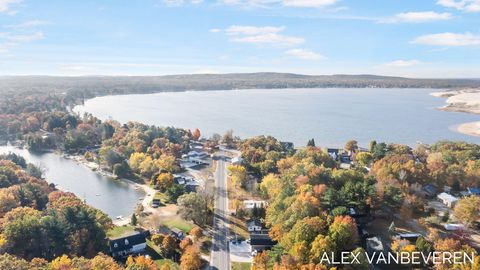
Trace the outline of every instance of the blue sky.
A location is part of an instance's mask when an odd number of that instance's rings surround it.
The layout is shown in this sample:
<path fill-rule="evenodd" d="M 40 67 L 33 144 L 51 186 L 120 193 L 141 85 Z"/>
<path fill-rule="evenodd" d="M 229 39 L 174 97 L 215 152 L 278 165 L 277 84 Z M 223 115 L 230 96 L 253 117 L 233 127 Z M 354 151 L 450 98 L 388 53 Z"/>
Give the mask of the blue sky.
<path fill-rule="evenodd" d="M 456 78 L 480 78 L 480 0 L 306 0 L 142 0 L 128 1 L 118 0 L 102 1 L 84 0 L 80 1 L 0 0 L 0 75 L 157 75 L 186 73 L 287 72 L 310 74 L 373 74 L 415 77 Z"/>

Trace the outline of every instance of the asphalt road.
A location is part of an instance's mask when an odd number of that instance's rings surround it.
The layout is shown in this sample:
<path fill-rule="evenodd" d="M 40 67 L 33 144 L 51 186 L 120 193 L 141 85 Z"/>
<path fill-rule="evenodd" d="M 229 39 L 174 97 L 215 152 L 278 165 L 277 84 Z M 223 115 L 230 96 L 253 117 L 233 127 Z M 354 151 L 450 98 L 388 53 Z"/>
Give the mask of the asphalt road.
<path fill-rule="evenodd" d="M 215 174 L 215 201 L 214 205 L 215 209 L 214 214 L 214 232 L 212 244 L 212 249 L 210 267 L 211 270 L 230 270 L 230 260 L 228 244 L 228 236 L 229 230 L 227 226 L 228 222 L 227 204 L 226 163 L 224 160 L 224 155 L 223 151 L 220 151 L 217 156 L 221 157 L 217 160 L 217 164 Z"/>

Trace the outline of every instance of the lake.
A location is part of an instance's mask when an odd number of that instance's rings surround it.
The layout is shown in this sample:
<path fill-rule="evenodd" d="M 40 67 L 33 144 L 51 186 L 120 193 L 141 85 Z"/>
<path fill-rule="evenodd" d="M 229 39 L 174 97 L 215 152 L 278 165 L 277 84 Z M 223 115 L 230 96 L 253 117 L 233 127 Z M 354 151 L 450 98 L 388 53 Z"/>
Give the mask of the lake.
<path fill-rule="evenodd" d="M 231 128 L 235 135 L 246 138 L 258 135 L 272 135 L 283 141 L 292 141 L 297 146 L 304 146 L 309 139 L 314 138 L 318 146 L 341 147 L 349 139 L 355 139 L 364 147 L 372 140 L 400 143 L 414 146 L 417 142 L 430 143 L 440 140 L 461 140 L 479 143 L 480 139 L 456 132 L 456 126 L 462 123 L 480 120 L 478 116 L 464 113 L 445 112 L 435 109 L 446 104 L 444 99 L 430 96 L 429 93 L 442 90 L 426 89 L 382 89 L 378 88 L 356 89 L 326 89 L 267 89 L 245 90 L 210 91 L 166 92 L 152 94 L 107 96 L 94 98 L 86 101 L 84 105 L 75 106 L 74 111 L 80 113 L 89 112 L 103 120 L 111 118 L 123 122 L 134 121 L 161 126 L 172 126 L 191 129 L 199 128 L 203 135 L 209 136 L 215 133 L 222 134 Z"/>
<path fill-rule="evenodd" d="M 130 185 L 124 182 L 112 179 L 102 176 L 75 162 L 53 153 L 32 153 L 25 149 L 21 149 L 11 146 L 0 146 L 0 153 L 6 153 L 10 152 L 18 154 L 24 157 L 27 162 L 37 165 L 45 169 L 44 177 L 50 183 L 56 184 L 58 189 L 72 192 L 78 197 L 86 201 L 86 203 L 107 213 L 112 219 L 120 215 L 127 217 L 133 212 L 140 198 L 146 196 L 142 190 L 136 190 Z"/>

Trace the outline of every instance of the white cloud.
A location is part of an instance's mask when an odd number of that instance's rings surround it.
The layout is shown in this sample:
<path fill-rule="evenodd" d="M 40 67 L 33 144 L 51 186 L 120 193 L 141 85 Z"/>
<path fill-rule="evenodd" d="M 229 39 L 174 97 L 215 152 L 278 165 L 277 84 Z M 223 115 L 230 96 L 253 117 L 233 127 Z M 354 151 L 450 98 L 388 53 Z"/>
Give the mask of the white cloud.
<path fill-rule="evenodd" d="M 9 33 L 1 33 L 0 31 L 0 53 L 5 53 L 9 51 L 11 49 L 23 43 L 26 43 L 45 38 L 43 32 L 36 32 L 31 34 L 19 35 L 13 35 Z"/>
<path fill-rule="evenodd" d="M 222 31 L 221 29 L 213 28 L 214 29 L 210 29 L 209 32 L 212 33 L 218 33 Z"/>
<path fill-rule="evenodd" d="M 336 4 L 339 0 L 219 0 L 219 3 L 227 5 L 233 5 L 249 7 L 279 7 L 283 6 L 287 7 L 310 8 L 321 8 L 331 6 Z M 342 7 L 343 10 L 346 7 Z"/>
<path fill-rule="evenodd" d="M 41 20 L 29 20 L 31 21 L 26 21 L 22 23 L 18 24 L 10 25 L 5 25 L 2 27 L 7 28 L 26 28 L 38 26 L 42 25 L 46 25 L 50 24 L 50 22 Z"/>
<path fill-rule="evenodd" d="M 454 8 L 460 10 L 468 12 L 480 12 L 480 0 L 441 0 L 437 1 L 438 6 L 439 5 L 450 8 Z"/>
<path fill-rule="evenodd" d="M 285 6 L 298 7 L 308 7 L 319 8 L 333 5 L 337 3 L 337 0 L 283 0 L 283 5 Z"/>
<path fill-rule="evenodd" d="M 476 46 L 480 45 L 480 35 L 474 35 L 470 33 L 463 33 L 465 34 L 457 33 L 453 33 L 447 32 L 445 33 L 433 34 L 421 36 L 415 39 L 412 43 L 416 44 L 420 44 L 438 46 Z"/>
<path fill-rule="evenodd" d="M 229 41 L 233 42 L 257 44 L 270 45 L 281 47 L 287 47 L 296 45 L 304 43 L 306 41 L 300 37 L 289 36 L 281 34 L 286 28 L 283 26 L 278 27 L 272 26 L 265 26 L 261 27 L 253 26 L 244 26 L 234 25 L 224 30 L 226 35 L 230 36 Z"/>
<path fill-rule="evenodd" d="M 302 38 L 282 35 L 274 33 L 267 33 L 269 34 L 264 34 L 248 36 L 241 37 L 229 39 L 231 40 L 229 41 L 245 43 L 264 44 L 269 44 L 282 47 L 288 46 L 292 46 L 304 43 L 306 41 Z"/>
<path fill-rule="evenodd" d="M 0 0 L 0 13 L 8 12 L 11 11 L 11 6 L 15 4 L 21 3 L 23 1 L 21 0 Z"/>
<path fill-rule="evenodd" d="M 403 68 L 415 66 L 421 63 L 420 61 L 416 60 L 397 60 L 385 64 L 383 65 L 387 67 L 398 68 Z"/>
<path fill-rule="evenodd" d="M 427 11 L 425 12 L 409 12 L 396 14 L 395 16 L 388 18 L 379 20 L 380 23 L 403 23 L 401 22 L 410 23 L 418 23 L 434 21 L 445 20 L 449 20 L 453 18 L 452 14 L 448 13 L 439 13 L 431 11 Z"/>
<path fill-rule="evenodd" d="M 318 60 L 325 59 L 326 57 L 320 54 L 319 54 L 307 49 L 292 49 L 287 51 L 286 50 L 285 54 L 301 59 L 306 60 Z"/>
<path fill-rule="evenodd" d="M 192 4 L 197 5 L 195 4 L 200 4 L 204 1 L 202 0 L 163 0 L 163 3 L 167 6 L 181 6 L 187 4 Z"/>
<path fill-rule="evenodd" d="M 12 35 L 7 37 L 7 39 L 13 42 L 20 43 L 31 42 L 37 40 L 43 39 L 44 37 L 44 36 L 43 32 L 36 32 L 32 34 L 22 35 Z"/>
<path fill-rule="evenodd" d="M 250 35 L 271 34 L 275 34 L 281 32 L 285 30 L 284 26 L 279 27 L 267 26 L 263 27 L 247 26 L 241 26 L 233 25 L 226 29 L 225 32 L 229 35 L 239 35 L 237 34 Z"/>

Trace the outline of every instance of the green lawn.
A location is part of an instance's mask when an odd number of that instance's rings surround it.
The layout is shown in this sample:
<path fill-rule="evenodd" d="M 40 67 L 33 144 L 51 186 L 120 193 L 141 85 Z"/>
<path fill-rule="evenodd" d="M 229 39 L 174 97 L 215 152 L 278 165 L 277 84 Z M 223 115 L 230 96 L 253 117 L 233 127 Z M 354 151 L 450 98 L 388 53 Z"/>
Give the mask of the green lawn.
<path fill-rule="evenodd" d="M 129 234 L 135 232 L 135 227 L 130 225 L 126 225 L 122 226 L 116 226 L 108 231 L 106 235 L 110 238 L 116 238 L 124 236 Z"/>
<path fill-rule="evenodd" d="M 232 262 L 231 265 L 232 266 L 232 270 L 250 270 L 251 268 L 251 263 L 237 262 Z"/>
<path fill-rule="evenodd" d="M 157 263 L 158 268 L 162 268 L 160 267 L 164 265 L 164 264 L 168 264 L 169 265 L 171 270 L 177 270 L 179 269 L 179 265 L 171 260 L 169 259 L 157 259 L 159 260 L 155 260 L 156 265 Z"/>
<path fill-rule="evenodd" d="M 194 226 L 195 225 L 190 222 L 188 222 L 182 219 L 181 217 L 175 216 L 162 221 L 162 224 L 167 227 L 171 229 L 172 228 L 177 228 L 181 230 L 185 233 L 187 234 Z"/>

